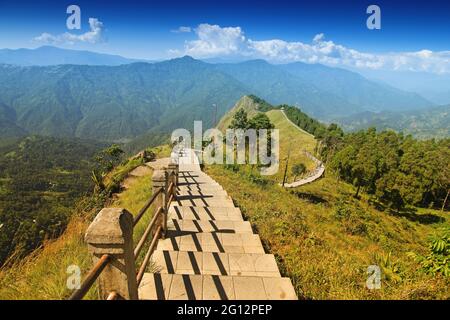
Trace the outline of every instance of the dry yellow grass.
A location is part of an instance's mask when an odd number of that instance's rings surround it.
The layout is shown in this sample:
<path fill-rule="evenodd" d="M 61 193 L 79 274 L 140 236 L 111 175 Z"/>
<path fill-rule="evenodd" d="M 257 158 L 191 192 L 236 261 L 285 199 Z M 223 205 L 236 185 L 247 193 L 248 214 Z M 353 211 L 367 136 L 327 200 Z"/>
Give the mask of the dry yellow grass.
<path fill-rule="evenodd" d="M 68 297 L 71 292 L 67 287 L 66 282 L 68 278 L 67 268 L 72 265 L 79 266 L 81 270 L 88 270 L 91 265 L 91 258 L 87 251 L 87 247 L 84 242 L 84 233 L 89 223 L 85 217 L 75 215 L 72 219 L 63 235 L 56 240 L 46 242 L 42 247 L 11 267 L 0 271 L 0 300 L 31 300 L 64 299 Z M 89 293 L 87 298 L 91 299 L 96 297 L 96 291 L 94 287 Z"/>

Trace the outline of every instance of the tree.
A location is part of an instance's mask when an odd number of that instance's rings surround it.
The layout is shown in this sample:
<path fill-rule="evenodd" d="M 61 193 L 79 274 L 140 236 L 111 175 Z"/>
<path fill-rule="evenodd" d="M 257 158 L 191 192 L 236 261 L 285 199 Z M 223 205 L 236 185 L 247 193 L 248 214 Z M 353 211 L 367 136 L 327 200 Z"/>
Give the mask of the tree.
<path fill-rule="evenodd" d="M 234 114 L 233 118 L 229 127 L 231 129 L 246 129 L 249 127 L 248 118 L 247 112 L 243 109 L 241 108 Z"/>
<path fill-rule="evenodd" d="M 274 129 L 274 125 L 273 125 L 268 117 L 265 113 L 259 113 L 256 115 L 248 121 L 248 128 L 255 129 L 255 130 L 264 129 L 271 130 L 269 129 Z"/>
<path fill-rule="evenodd" d="M 103 175 L 104 174 L 110 171 L 114 168 L 114 166 L 118 164 L 124 151 L 116 144 L 113 144 L 113 145 L 103 150 L 96 156 L 96 160 L 98 164 L 100 172 L 101 171 Z"/>
<path fill-rule="evenodd" d="M 298 163 L 294 165 L 291 170 L 292 170 L 292 174 L 294 175 L 294 182 L 299 174 L 300 176 L 306 172 L 306 166 L 302 163 Z"/>

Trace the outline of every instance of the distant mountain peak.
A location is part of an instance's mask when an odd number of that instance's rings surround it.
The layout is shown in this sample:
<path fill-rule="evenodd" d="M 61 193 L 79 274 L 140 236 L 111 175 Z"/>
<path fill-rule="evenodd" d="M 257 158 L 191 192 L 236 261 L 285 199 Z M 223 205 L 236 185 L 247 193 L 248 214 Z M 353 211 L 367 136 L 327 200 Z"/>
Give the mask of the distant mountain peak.
<path fill-rule="evenodd" d="M 242 109 L 246 112 L 248 117 L 250 118 L 261 112 L 265 112 L 269 110 L 275 108 L 264 100 L 254 95 L 244 95 L 237 101 L 233 108 L 226 113 L 219 122 L 217 126 L 218 129 L 224 132 L 228 128 L 231 123 L 233 117 L 238 111 Z"/>
<path fill-rule="evenodd" d="M 263 65 L 273 65 L 271 64 L 267 61 L 263 59 L 252 59 L 254 60 L 249 60 L 241 62 L 240 64 L 246 64 Z"/>
<path fill-rule="evenodd" d="M 78 50 L 66 49 L 54 46 L 45 45 L 32 49 L 25 48 L 15 49 L 0 49 L 0 64 L 9 64 L 23 66 L 47 66 L 63 64 L 88 65 L 109 65 L 113 66 L 132 63 L 144 60 L 126 58 L 118 55 L 114 55 L 82 50 Z"/>

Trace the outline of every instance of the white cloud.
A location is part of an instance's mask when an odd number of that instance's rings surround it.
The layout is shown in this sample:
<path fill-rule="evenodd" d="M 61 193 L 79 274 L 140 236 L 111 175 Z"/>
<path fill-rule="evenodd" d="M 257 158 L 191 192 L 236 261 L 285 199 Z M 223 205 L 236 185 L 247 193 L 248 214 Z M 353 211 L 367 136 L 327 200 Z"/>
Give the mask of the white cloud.
<path fill-rule="evenodd" d="M 194 30 L 199 40 L 188 41 L 185 46 L 185 52 L 186 54 L 198 57 L 206 57 L 222 55 L 243 54 L 246 48 L 246 39 L 240 27 L 228 27 L 222 28 L 217 25 L 201 24 Z"/>
<path fill-rule="evenodd" d="M 79 35 L 67 32 L 59 35 L 53 35 L 45 32 L 38 36 L 32 39 L 37 42 L 51 44 L 74 44 L 78 42 L 85 42 L 94 44 L 103 41 L 103 23 L 96 18 L 89 18 L 89 23 L 90 31 L 84 33 Z"/>
<path fill-rule="evenodd" d="M 192 32 L 192 28 L 187 26 L 181 26 L 177 29 L 173 30 L 171 30 L 171 32 L 176 33 L 188 33 Z"/>
<path fill-rule="evenodd" d="M 321 34 L 317 34 L 313 39 L 313 42 L 319 42 L 323 40 L 324 36 L 324 35 L 323 33 L 319 33 Z"/>
<path fill-rule="evenodd" d="M 186 42 L 182 53 L 199 58 L 227 56 L 240 56 L 248 58 L 261 58 L 277 63 L 283 63 L 299 61 L 309 63 L 320 63 L 329 65 L 373 69 L 420 71 L 439 73 L 450 73 L 450 51 L 443 51 L 435 52 L 428 50 L 424 50 L 413 52 L 371 53 L 363 52 L 326 40 L 323 32 L 315 35 L 311 43 L 295 42 L 290 42 L 279 39 L 257 41 L 247 38 L 240 27 L 222 27 L 217 25 L 201 24 L 193 30 L 199 39 Z"/>

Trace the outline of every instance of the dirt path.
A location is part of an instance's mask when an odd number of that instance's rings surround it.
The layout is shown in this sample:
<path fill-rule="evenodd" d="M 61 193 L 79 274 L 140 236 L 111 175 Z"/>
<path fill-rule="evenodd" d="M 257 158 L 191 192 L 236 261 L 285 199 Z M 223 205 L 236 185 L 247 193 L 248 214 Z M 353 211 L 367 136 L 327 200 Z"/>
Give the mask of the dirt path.
<path fill-rule="evenodd" d="M 124 190 L 129 189 L 135 182 L 139 177 L 147 176 L 152 174 L 153 170 L 160 170 L 167 166 L 170 162 L 170 158 L 161 158 L 154 161 L 148 162 L 138 167 L 131 171 L 121 184 L 121 188 Z"/>
<path fill-rule="evenodd" d="M 318 159 L 308 152 L 307 151 L 307 156 L 315 162 L 317 166 L 316 167 L 310 175 L 306 177 L 296 181 L 292 183 L 285 183 L 284 186 L 286 188 L 292 188 L 307 184 L 312 182 L 320 178 L 323 174 L 325 170 L 325 167 L 323 163 Z M 282 112 L 283 114 L 289 122 L 300 131 L 303 133 L 307 134 L 314 137 L 313 135 L 307 132 L 299 127 L 290 120 L 285 113 L 283 109 Z"/>

